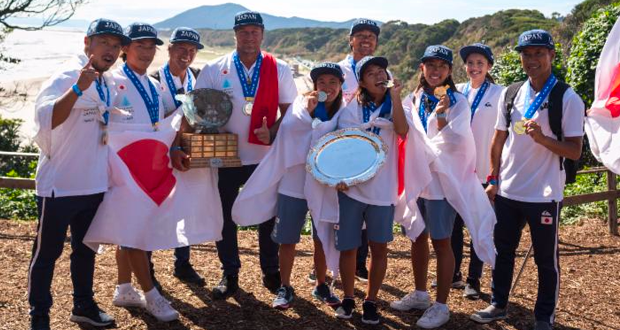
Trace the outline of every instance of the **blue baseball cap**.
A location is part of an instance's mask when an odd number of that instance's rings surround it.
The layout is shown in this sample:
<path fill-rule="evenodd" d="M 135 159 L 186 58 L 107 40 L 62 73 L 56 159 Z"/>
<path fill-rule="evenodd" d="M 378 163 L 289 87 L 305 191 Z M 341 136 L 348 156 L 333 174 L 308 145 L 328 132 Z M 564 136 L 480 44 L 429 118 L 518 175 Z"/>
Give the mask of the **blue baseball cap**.
<path fill-rule="evenodd" d="M 424 54 L 420 60 L 424 62 L 429 59 L 439 59 L 448 62 L 451 66 L 453 63 L 453 53 L 451 49 L 445 46 L 441 45 L 433 45 L 427 47 Z"/>
<path fill-rule="evenodd" d="M 367 56 L 363 58 L 356 64 L 356 72 L 355 72 L 357 80 L 360 81 L 363 74 L 366 68 L 367 68 L 372 64 L 377 65 L 383 68 L 383 69 L 387 69 L 388 65 L 388 60 L 383 57 Z"/>
<path fill-rule="evenodd" d="M 340 65 L 332 62 L 324 62 L 318 64 L 314 66 L 310 73 L 310 76 L 313 82 L 316 82 L 319 76 L 323 74 L 330 74 L 336 76 L 342 82 L 344 82 L 344 75 Z"/>
<path fill-rule="evenodd" d="M 524 32 L 520 35 L 518 40 L 518 44 L 515 48 L 516 51 L 521 52 L 525 47 L 532 46 L 541 46 L 553 50 L 555 49 L 555 45 L 552 37 L 550 33 L 544 30 L 540 29 L 535 29 Z"/>
<path fill-rule="evenodd" d="M 481 43 L 474 43 L 474 44 L 462 47 L 459 51 L 459 54 L 463 61 L 466 62 L 467 57 L 473 53 L 477 53 L 482 55 L 488 60 L 490 64 L 494 64 L 494 57 L 492 51 L 490 47 Z"/>
<path fill-rule="evenodd" d="M 132 41 L 146 39 L 155 39 L 156 45 L 162 45 L 165 43 L 157 37 L 157 30 L 152 26 L 146 23 L 135 22 L 126 27 L 125 31 L 125 35 Z"/>
<path fill-rule="evenodd" d="M 173 31 L 169 40 L 171 44 L 179 42 L 185 42 L 190 43 L 194 45 L 199 49 L 203 49 L 204 47 L 200 42 L 200 37 L 199 33 L 195 30 L 191 28 L 187 27 L 178 27 Z"/>
<path fill-rule="evenodd" d="M 360 19 L 355 20 L 352 25 L 350 31 L 350 36 L 352 36 L 357 32 L 365 30 L 368 30 L 375 34 L 378 37 L 380 33 L 380 28 L 378 24 L 374 21 L 369 19 L 360 18 Z"/>
<path fill-rule="evenodd" d="M 91 22 L 87 31 L 87 37 L 98 35 L 102 35 L 107 34 L 119 37 L 121 40 L 122 44 L 127 44 L 131 42 L 131 41 L 128 37 L 124 35 L 121 25 L 116 22 L 115 21 L 103 18 L 99 18 Z"/>
<path fill-rule="evenodd" d="M 242 26 L 249 25 L 253 25 L 258 26 L 264 29 L 263 19 L 260 13 L 252 11 L 243 11 L 235 14 L 235 21 L 233 29 L 235 30 Z"/>

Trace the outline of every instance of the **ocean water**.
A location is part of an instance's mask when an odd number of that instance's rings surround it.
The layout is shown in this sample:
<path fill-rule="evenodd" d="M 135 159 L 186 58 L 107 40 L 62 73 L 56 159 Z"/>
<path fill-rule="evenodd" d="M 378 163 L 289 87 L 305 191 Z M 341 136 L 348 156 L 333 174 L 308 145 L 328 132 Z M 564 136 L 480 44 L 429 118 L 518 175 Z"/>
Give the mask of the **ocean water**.
<path fill-rule="evenodd" d="M 83 45 L 84 31 L 81 29 L 67 28 L 56 28 L 37 31 L 25 31 L 17 30 L 8 35 L 4 42 L 0 46 L 0 51 L 7 56 L 17 58 L 21 60 L 19 63 L 15 64 L 2 63 L 2 68 L 0 68 L 0 82 L 9 82 L 37 78 L 45 78 L 50 76 L 58 69 L 59 65 L 74 55 L 83 51 Z"/>

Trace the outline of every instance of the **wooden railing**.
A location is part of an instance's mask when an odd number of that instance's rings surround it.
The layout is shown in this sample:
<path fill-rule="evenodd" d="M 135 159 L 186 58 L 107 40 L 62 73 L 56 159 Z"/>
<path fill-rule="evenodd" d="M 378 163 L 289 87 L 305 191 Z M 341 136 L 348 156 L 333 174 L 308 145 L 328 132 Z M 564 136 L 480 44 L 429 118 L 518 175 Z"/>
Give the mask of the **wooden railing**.
<path fill-rule="evenodd" d="M 615 174 L 603 167 L 599 167 L 586 170 L 579 171 L 577 175 L 606 172 L 607 180 L 607 191 L 570 196 L 564 197 L 563 206 L 570 206 L 601 201 L 608 201 L 608 216 L 607 221 L 609 225 L 609 230 L 610 234 L 618 236 L 618 211 L 616 202 L 620 197 L 620 191 L 617 186 L 617 178 Z M 35 189 L 35 181 L 32 179 L 5 177 L 0 177 L 0 188 L 25 189 Z M 0 151 L 0 157 L 27 157 L 29 158 L 38 157 L 38 154 L 32 153 L 6 152 Z"/>

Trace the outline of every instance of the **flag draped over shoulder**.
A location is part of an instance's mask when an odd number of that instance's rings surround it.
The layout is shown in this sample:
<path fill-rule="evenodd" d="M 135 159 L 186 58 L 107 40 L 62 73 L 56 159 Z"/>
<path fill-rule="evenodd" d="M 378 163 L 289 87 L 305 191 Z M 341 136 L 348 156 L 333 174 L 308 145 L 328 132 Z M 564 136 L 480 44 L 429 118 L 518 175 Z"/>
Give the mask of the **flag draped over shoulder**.
<path fill-rule="evenodd" d="M 178 114 L 169 117 L 162 122 L 158 131 L 153 131 L 152 125 L 122 124 L 113 123 L 108 145 L 110 149 L 108 162 L 110 174 L 110 186 L 84 239 L 86 245 L 96 250 L 100 244 L 114 244 L 148 251 L 173 248 L 206 242 L 220 240 L 223 223 L 222 209 L 217 186 L 217 172 L 208 168 L 194 169 L 184 172 L 175 171 L 170 165 L 169 150 L 182 116 Z"/>
<path fill-rule="evenodd" d="M 620 20 L 617 20 L 612 30 L 608 36 L 596 69 L 594 101 L 586 119 L 585 128 L 592 153 L 598 161 L 615 173 L 620 174 Z"/>

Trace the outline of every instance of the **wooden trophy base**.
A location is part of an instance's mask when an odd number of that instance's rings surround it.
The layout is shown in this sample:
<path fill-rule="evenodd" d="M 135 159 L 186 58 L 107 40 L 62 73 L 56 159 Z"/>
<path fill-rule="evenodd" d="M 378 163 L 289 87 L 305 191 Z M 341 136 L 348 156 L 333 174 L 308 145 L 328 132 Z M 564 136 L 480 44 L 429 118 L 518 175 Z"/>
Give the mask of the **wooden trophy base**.
<path fill-rule="evenodd" d="M 181 143 L 183 149 L 189 157 L 189 168 L 200 168 L 209 167 L 213 168 L 226 167 L 241 167 L 242 165 L 238 155 L 238 135 L 229 133 L 209 134 L 187 133 L 182 133 Z"/>

